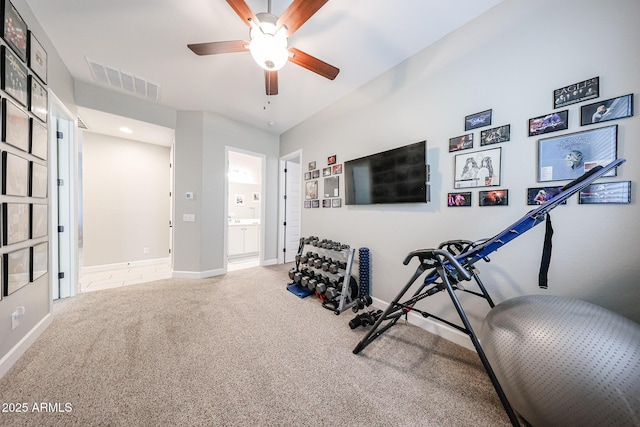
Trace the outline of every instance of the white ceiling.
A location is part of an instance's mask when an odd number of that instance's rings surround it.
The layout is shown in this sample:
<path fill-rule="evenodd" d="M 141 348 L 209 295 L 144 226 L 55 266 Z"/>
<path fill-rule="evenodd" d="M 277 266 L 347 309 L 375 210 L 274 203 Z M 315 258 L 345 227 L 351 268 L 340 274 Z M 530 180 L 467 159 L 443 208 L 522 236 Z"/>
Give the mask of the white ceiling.
<path fill-rule="evenodd" d="M 160 85 L 160 103 L 179 110 L 202 110 L 216 113 L 277 134 L 282 133 L 386 71 L 502 1 L 490 0 L 330 0 L 289 39 L 289 44 L 339 68 L 340 72 L 335 80 L 330 81 L 292 63 L 287 64 L 279 73 L 279 94 L 271 97 L 265 95 L 263 72 L 247 53 L 234 53 L 199 57 L 186 48 L 189 43 L 248 39 L 248 28 L 224 0 L 26 0 L 74 78 L 96 84 L 86 58 L 132 74 Z M 267 0 L 245 0 L 254 13 L 267 11 Z M 292 0 L 272 0 L 272 13 L 280 16 Z M 90 128 L 99 126 L 88 114 L 81 111 Z"/>

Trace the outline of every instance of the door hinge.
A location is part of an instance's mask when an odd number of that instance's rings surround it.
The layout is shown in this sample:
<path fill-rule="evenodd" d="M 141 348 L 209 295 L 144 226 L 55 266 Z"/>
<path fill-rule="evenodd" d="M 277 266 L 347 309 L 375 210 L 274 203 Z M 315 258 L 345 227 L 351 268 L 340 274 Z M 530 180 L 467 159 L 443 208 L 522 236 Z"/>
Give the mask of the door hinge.
<path fill-rule="evenodd" d="M 60 186 L 64 186 L 64 180 L 62 179 L 58 179 L 57 181 L 57 185 Z"/>
<path fill-rule="evenodd" d="M 64 226 L 60 226 L 62 225 L 58 226 L 58 231 L 59 233 L 64 232 Z"/>
<path fill-rule="evenodd" d="M 283 226 L 286 226 L 287 225 L 286 220 L 284 223 L 283 221 Z"/>
<path fill-rule="evenodd" d="M 65 275 L 65 273 L 63 272 L 59 272 L 58 275 L 58 279 L 64 279 Z"/>
<path fill-rule="evenodd" d="M 63 132 L 57 131 L 56 134 L 57 139 L 63 139 L 64 137 L 64 136 Z"/>

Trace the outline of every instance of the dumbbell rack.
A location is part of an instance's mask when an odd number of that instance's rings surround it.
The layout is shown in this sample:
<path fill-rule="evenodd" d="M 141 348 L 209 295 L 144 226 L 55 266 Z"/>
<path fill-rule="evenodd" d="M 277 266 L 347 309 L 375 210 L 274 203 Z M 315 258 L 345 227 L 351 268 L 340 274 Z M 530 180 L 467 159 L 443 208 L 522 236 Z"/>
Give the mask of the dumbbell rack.
<path fill-rule="evenodd" d="M 355 256 L 355 250 L 344 244 L 325 239 L 321 240 L 316 236 L 301 238 L 296 259 L 295 267 L 289 271 L 289 277 L 292 281 L 287 286 L 297 286 L 307 288 L 310 293 L 314 293 L 323 303 L 323 307 L 330 309 L 337 315 L 351 308 L 357 304 L 358 290 L 357 282 L 352 275 L 352 269 Z"/>

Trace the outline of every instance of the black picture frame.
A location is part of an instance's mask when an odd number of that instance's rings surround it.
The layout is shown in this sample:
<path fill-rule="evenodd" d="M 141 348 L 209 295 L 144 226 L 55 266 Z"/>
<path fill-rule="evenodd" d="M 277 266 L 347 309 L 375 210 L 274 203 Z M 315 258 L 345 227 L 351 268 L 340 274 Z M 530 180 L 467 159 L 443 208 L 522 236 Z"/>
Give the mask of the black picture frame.
<path fill-rule="evenodd" d="M 4 292 L 5 296 L 8 296 L 25 286 L 30 282 L 30 247 L 25 248 L 3 254 L 4 280 L 5 287 Z"/>
<path fill-rule="evenodd" d="M 29 196 L 36 198 L 47 198 L 48 180 L 47 166 L 31 161 L 30 164 L 30 185 Z"/>
<path fill-rule="evenodd" d="M 606 166 L 617 158 L 617 125 L 613 125 L 584 131 L 541 139 L 538 140 L 538 161 L 537 182 L 572 180 L 581 176 L 597 165 Z M 615 176 L 617 172 L 617 167 L 608 172 L 604 176 Z"/>
<path fill-rule="evenodd" d="M 2 206 L 2 243 L 4 246 L 19 243 L 30 239 L 30 206 L 26 203 L 4 203 Z"/>
<path fill-rule="evenodd" d="M 48 271 L 48 242 L 45 242 L 38 244 L 31 247 L 30 259 L 31 263 L 30 268 L 30 281 L 33 282 L 39 278 L 45 275 Z"/>
<path fill-rule="evenodd" d="M 322 176 L 325 177 L 330 176 L 331 174 L 331 167 L 327 167 L 322 169 Z"/>
<path fill-rule="evenodd" d="M 448 202 L 447 203 L 448 207 L 467 207 L 472 206 L 472 192 L 454 192 L 452 193 L 448 193 L 447 198 Z"/>
<path fill-rule="evenodd" d="M 22 18 L 17 10 L 9 0 L 2 0 L 2 11 L 3 33 L 3 38 L 7 44 L 23 62 L 27 61 L 28 28 L 26 23 Z"/>
<path fill-rule="evenodd" d="M 32 31 L 28 31 L 28 49 L 29 55 L 28 66 L 41 80 L 45 84 L 47 84 L 47 75 L 48 71 L 47 64 L 47 53 Z"/>
<path fill-rule="evenodd" d="M 633 94 L 628 94 L 622 96 L 582 106 L 581 107 L 581 126 L 589 125 L 614 120 L 631 117 L 633 116 Z"/>
<path fill-rule="evenodd" d="M 48 112 L 48 90 L 31 74 L 28 79 L 29 83 L 29 111 L 31 111 L 33 115 L 45 123 L 47 122 Z"/>
<path fill-rule="evenodd" d="M 340 208 L 342 205 L 342 199 L 340 198 L 334 198 L 336 199 L 332 199 L 332 208 Z"/>
<path fill-rule="evenodd" d="M 305 172 L 304 175 L 304 180 L 306 181 L 311 179 L 311 172 Z"/>
<path fill-rule="evenodd" d="M 322 207 L 325 208 L 331 208 L 331 199 L 323 199 L 322 202 Z"/>
<path fill-rule="evenodd" d="M 501 153 L 502 147 L 495 148 L 455 155 L 454 184 L 454 189 L 468 188 L 501 186 Z"/>
<path fill-rule="evenodd" d="M 33 239 L 44 237 L 48 235 L 48 204 L 39 204 L 35 203 L 30 205 L 30 222 L 31 226 L 30 233 L 30 238 Z"/>
<path fill-rule="evenodd" d="M 316 161 L 313 161 L 308 163 L 308 170 L 311 171 L 315 169 L 316 169 Z"/>
<path fill-rule="evenodd" d="M 594 183 L 579 192 L 578 200 L 580 204 L 631 204 L 631 181 L 620 181 L 618 182 L 612 182 Z"/>
<path fill-rule="evenodd" d="M 568 129 L 568 118 L 569 110 L 563 110 L 561 111 L 553 112 L 540 116 L 528 119 L 528 133 L 529 137 Z"/>
<path fill-rule="evenodd" d="M 490 126 L 492 119 L 492 109 L 472 114 L 465 117 L 465 131 L 467 131 L 483 127 Z"/>
<path fill-rule="evenodd" d="M 473 132 L 468 134 L 462 135 L 455 137 L 449 139 L 449 152 L 461 151 L 473 148 Z"/>
<path fill-rule="evenodd" d="M 571 84 L 553 91 L 553 97 L 552 108 L 559 108 L 598 97 L 599 95 L 599 77 L 594 77 L 583 81 Z"/>
<path fill-rule="evenodd" d="M 334 165 L 336 163 L 337 159 L 336 155 L 335 154 L 330 156 L 327 159 L 327 165 Z"/>
<path fill-rule="evenodd" d="M 305 202 L 304 200 L 304 208 L 306 209 L 311 208 L 311 202 L 310 200 L 306 200 Z"/>
<path fill-rule="evenodd" d="M 29 189 L 29 161 L 26 159 L 14 154 L 4 151 L 2 154 L 3 177 L 2 182 L 2 194 L 5 195 L 27 197 Z"/>
<path fill-rule="evenodd" d="M 510 124 L 501 126 L 481 131 L 480 136 L 480 146 L 485 146 L 510 141 Z"/>
<path fill-rule="evenodd" d="M 312 208 L 319 208 L 320 206 L 320 202 L 317 198 L 316 200 L 312 200 L 311 202 L 312 204 Z"/>
<path fill-rule="evenodd" d="M 342 174 L 343 166 L 342 164 L 332 165 L 332 172 L 334 175 L 338 174 Z"/>
<path fill-rule="evenodd" d="M 2 89 L 15 100 L 24 107 L 27 107 L 28 99 L 28 74 L 27 67 L 21 63 L 18 57 L 9 49 L 5 46 L 0 46 L 0 84 Z"/>
<path fill-rule="evenodd" d="M 317 199 L 318 197 L 318 182 L 319 181 L 315 180 L 313 181 L 309 181 L 305 183 L 305 200 L 310 200 Z"/>
<path fill-rule="evenodd" d="M 33 155 L 43 160 L 47 160 L 48 156 L 48 131 L 47 127 L 42 124 L 37 120 L 30 118 L 30 135 L 29 133 L 30 147 L 29 152 Z"/>
<path fill-rule="evenodd" d="M 29 144 L 30 134 L 29 115 L 9 99 L 5 98 L 2 101 L 2 131 L 1 133 L 2 141 L 23 151 L 29 152 Z"/>
<path fill-rule="evenodd" d="M 331 176 L 324 179 L 324 198 L 334 198 L 340 196 L 339 190 L 339 186 L 340 176 Z"/>
<path fill-rule="evenodd" d="M 562 191 L 563 186 L 549 186 L 545 187 L 535 187 L 527 188 L 527 205 L 539 206 L 550 200 Z M 566 200 L 560 204 L 567 204 Z"/>
<path fill-rule="evenodd" d="M 505 189 L 497 189 L 491 190 L 479 191 L 479 206 L 483 207 L 488 206 L 509 206 L 509 190 Z"/>

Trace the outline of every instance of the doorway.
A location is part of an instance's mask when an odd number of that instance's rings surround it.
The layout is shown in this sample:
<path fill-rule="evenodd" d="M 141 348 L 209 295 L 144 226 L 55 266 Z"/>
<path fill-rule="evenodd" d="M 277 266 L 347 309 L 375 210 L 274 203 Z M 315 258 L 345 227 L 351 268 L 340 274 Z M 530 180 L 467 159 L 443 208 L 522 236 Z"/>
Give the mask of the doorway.
<path fill-rule="evenodd" d="M 279 263 L 293 262 L 299 246 L 299 240 L 301 236 L 301 160 L 302 154 L 300 150 L 280 159 L 280 205 L 279 209 L 280 215 L 280 219 L 279 224 L 281 224 L 279 246 Z"/>
<path fill-rule="evenodd" d="M 258 266 L 263 264 L 262 238 L 263 234 L 262 229 L 264 221 L 264 202 L 263 198 L 264 166 L 265 156 L 263 155 L 242 150 L 227 148 L 227 163 L 228 167 L 227 180 L 227 271 L 231 271 Z"/>

